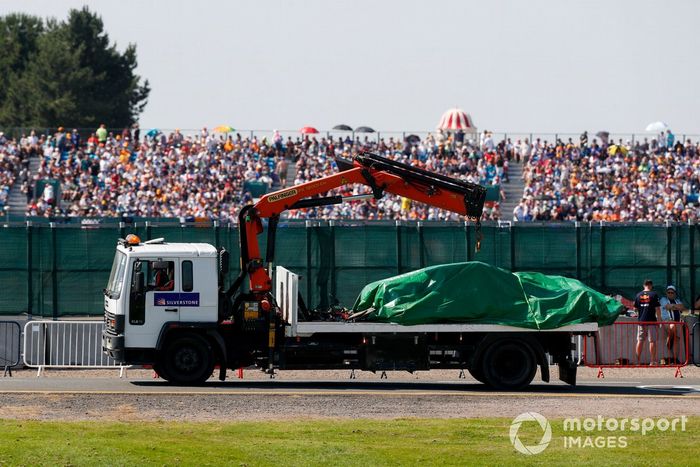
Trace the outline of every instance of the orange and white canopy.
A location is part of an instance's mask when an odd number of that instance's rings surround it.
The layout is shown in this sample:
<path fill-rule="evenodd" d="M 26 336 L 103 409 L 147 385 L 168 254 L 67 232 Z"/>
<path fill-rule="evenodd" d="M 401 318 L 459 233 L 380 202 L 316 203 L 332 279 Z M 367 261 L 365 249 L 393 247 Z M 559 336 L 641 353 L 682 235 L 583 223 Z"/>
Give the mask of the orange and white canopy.
<path fill-rule="evenodd" d="M 469 114 L 458 108 L 451 108 L 443 114 L 437 127 L 438 129 L 452 131 L 462 130 L 466 133 L 474 133 L 477 131 L 472 119 Z"/>

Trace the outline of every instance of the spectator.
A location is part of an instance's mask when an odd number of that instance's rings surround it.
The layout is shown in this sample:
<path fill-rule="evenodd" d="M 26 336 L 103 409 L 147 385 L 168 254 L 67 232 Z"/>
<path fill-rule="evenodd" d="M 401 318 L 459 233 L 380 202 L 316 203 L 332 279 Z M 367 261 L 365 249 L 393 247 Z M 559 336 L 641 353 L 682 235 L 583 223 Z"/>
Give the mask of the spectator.
<path fill-rule="evenodd" d="M 670 351 L 672 356 L 670 363 L 675 364 L 679 363 L 678 358 L 680 335 L 680 330 L 676 323 L 681 321 L 681 313 L 686 310 L 682 302 L 677 296 L 677 291 L 674 285 L 668 285 L 666 288 L 666 296 L 660 299 L 661 313 L 661 319 L 665 322 L 671 322 L 671 324 L 667 324 L 665 344 Z"/>
<path fill-rule="evenodd" d="M 106 143 L 108 133 L 106 129 L 105 124 L 100 124 L 99 128 L 97 129 L 95 133 L 98 141 L 98 144 L 103 145 Z"/>
<path fill-rule="evenodd" d="M 647 278 L 644 282 L 643 291 L 639 292 L 635 298 L 634 305 L 637 311 L 640 324 L 638 327 L 636 350 L 637 363 L 641 363 L 641 355 L 644 341 L 648 339 L 651 358 L 650 365 L 657 365 L 657 353 L 658 327 L 657 322 L 661 321 L 661 315 L 659 297 L 653 290 L 653 282 Z"/>

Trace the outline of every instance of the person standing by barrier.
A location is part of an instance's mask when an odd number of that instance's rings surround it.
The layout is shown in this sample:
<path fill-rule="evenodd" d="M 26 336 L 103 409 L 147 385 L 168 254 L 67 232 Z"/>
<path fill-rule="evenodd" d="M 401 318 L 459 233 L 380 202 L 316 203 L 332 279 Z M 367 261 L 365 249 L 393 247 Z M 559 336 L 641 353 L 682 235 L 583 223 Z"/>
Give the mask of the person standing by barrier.
<path fill-rule="evenodd" d="M 668 285 L 666 289 L 666 296 L 660 299 L 661 311 L 662 320 L 672 322 L 666 329 L 666 345 L 672 354 L 672 359 L 670 363 L 678 364 L 678 357 L 680 334 L 679 326 L 677 323 L 681 321 L 681 312 L 685 311 L 685 307 L 682 302 L 677 296 L 677 291 L 674 285 Z"/>
<path fill-rule="evenodd" d="M 653 284 L 652 280 L 648 279 L 644 281 L 643 290 L 636 295 L 634 305 L 637 311 L 639 319 L 638 333 L 637 337 L 636 352 L 637 362 L 640 363 L 641 355 L 644 341 L 648 339 L 651 358 L 650 365 L 657 365 L 657 348 L 656 344 L 658 336 L 658 325 L 655 323 L 661 321 L 661 308 L 658 294 L 653 291 Z"/>

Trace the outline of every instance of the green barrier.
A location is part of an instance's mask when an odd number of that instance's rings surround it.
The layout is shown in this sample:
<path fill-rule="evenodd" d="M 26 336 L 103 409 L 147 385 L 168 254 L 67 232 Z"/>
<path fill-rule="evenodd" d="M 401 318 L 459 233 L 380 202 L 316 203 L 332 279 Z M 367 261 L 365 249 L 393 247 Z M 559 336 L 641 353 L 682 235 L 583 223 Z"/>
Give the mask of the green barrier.
<path fill-rule="evenodd" d="M 253 198 L 259 198 L 268 192 L 269 186 L 268 184 L 262 182 L 252 181 L 245 181 L 243 187 L 243 192 L 249 192 Z"/>
<path fill-rule="evenodd" d="M 490 185 L 486 187 L 486 196 L 485 201 L 500 201 L 500 185 Z"/>
<path fill-rule="evenodd" d="M 695 298 L 700 241 L 696 225 L 533 223 L 496 225 L 486 223 L 481 230 L 483 237 L 480 251 L 475 251 L 476 225 L 455 223 L 321 222 L 288 221 L 283 219 L 278 228 L 275 264 L 282 265 L 302 276 L 300 292 L 310 308 L 338 303 L 350 308 L 364 286 L 374 281 L 429 266 L 475 260 L 513 271 L 533 271 L 576 278 L 597 290 L 630 298 L 639 290 L 644 279 L 651 278 L 660 292 L 667 282 L 676 285 L 686 306 Z M 175 220 L 126 223 L 106 219 L 66 224 L 32 223 L 9 224 L 0 230 L 0 240 L 5 247 L 0 258 L 0 278 L 4 287 L 0 300 L 0 315 L 30 314 L 34 316 L 100 315 L 103 311 L 102 288 L 106 285 L 117 239 L 133 232 L 144 240 L 163 237 L 169 242 L 206 242 L 231 251 L 231 270 L 227 278 L 227 285 L 238 275 L 239 253 L 237 226 L 207 222 L 180 224 Z M 259 236 L 263 253 L 266 237 Z"/>

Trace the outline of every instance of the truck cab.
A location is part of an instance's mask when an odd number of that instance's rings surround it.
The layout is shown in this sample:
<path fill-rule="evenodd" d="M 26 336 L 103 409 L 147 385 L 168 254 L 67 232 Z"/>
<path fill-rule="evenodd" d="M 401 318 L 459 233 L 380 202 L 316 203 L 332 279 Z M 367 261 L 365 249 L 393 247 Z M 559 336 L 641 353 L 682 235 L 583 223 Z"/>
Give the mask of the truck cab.
<path fill-rule="evenodd" d="M 116 359 L 133 363 L 151 362 L 153 350 L 158 348 L 165 331 L 170 327 L 215 325 L 218 318 L 218 252 L 212 245 L 199 243 L 184 243 L 168 244 L 162 238 L 141 243 L 139 239 L 133 235 L 118 243 L 108 284 L 104 291 L 105 331 L 102 346 Z"/>

